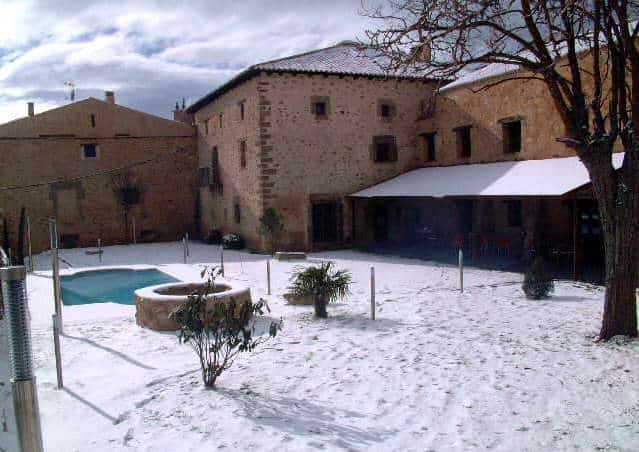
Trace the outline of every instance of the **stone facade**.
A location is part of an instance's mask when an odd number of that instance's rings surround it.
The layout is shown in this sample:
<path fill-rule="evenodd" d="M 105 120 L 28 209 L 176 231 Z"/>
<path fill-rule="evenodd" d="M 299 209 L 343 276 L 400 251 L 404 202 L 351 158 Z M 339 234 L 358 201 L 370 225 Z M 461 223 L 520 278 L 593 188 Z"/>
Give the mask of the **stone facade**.
<path fill-rule="evenodd" d="M 273 73 L 263 72 L 213 100 L 195 114 L 199 140 L 200 167 L 210 167 L 212 149 L 217 146 L 219 158 L 217 165 L 224 191 L 215 186 L 201 189 L 203 229 L 214 228 L 242 234 L 251 248 L 265 249 L 257 230 L 260 217 L 265 208 L 273 207 L 282 215 L 285 228 L 280 249 L 307 250 L 346 246 L 352 243 L 351 230 L 352 215 L 349 194 L 421 165 L 417 136 L 417 122 L 424 99 L 433 94 L 434 84 L 426 81 L 315 74 Z M 337 203 L 339 211 L 338 238 L 330 243 L 314 241 L 312 204 L 323 202 Z M 397 161 L 376 162 L 373 157 L 373 141 L 376 136 L 394 136 L 397 149 Z M 317 98 L 326 104 L 326 115 L 314 115 L 312 105 Z M 241 167 L 240 140 L 246 140 L 246 168 Z M 392 106 L 390 117 L 382 117 L 379 110 L 382 103 Z M 240 223 L 236 222 L 234 206 L 239 203 L 241 211 Z M 244 120 L 239 119 L 240 102 L 244 102 Z M 224 117 L 223 128 L 219 129 L 219 113 Z"/>
<path fill-rule="evenodd" d="M 0 217 L 7 219 L 11 249 L 16 250 L 21 208 L 25 208 L 31 220 L 33 251 L 38 252 L 49 248 L 48 219 L 56 217 L 63 246 L 95 246 L 99 237 L 104 245 L 132 242 L 134 221 L 137 240 L 177 240 L 184 234 L 195 230 L 196 143 L 192 126 L 129 109 L 112 103 L 90 98 L 39 114 L 20 119 L 0 126 Z M 129 203 L 126 209 L 121 202 Z"/>

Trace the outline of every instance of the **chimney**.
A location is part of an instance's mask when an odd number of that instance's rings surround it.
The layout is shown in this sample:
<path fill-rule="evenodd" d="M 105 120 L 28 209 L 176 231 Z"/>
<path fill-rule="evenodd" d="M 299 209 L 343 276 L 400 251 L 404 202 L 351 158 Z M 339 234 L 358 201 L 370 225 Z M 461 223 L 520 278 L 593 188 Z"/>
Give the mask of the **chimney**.
<path fill-rule="evenodd" d="M 112 104 L 115 104 L 115 95 L 113 91 L 105 91 L 105 101 Z"/>
<path fill-rule="evenodd" d="M 34 115 L 34 103 L 32 102 L 28 102 L 28 115 L 29 117 L 33 117 Z"/>

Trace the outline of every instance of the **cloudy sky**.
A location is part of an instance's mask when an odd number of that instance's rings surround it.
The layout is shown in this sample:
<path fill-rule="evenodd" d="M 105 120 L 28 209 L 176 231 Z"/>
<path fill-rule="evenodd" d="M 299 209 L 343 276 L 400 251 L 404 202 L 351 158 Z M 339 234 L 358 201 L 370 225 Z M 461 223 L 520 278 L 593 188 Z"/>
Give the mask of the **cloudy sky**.
<path fill-rule="evenodd" d="M 26 102 L 35 101 L 37 113 L 69 102 L 69 89 L 64 83 L 71 81 L 76 85 L 76 101 L 90 96 L 102 98 L 104 90 L 115 90 L 117 103 L 168 117 L 176 100 L 184 97 L 189 104 L 253 63 L 331 45 L 341 40 L 363 38 L 364 30 L 371 27 L 371 21 L 358 15 L 362 0 L 191 0 L 187 2 L 152 0 L 117 1 L 99 0 L 0 0 L 0 123 L 26 115 Z"/>

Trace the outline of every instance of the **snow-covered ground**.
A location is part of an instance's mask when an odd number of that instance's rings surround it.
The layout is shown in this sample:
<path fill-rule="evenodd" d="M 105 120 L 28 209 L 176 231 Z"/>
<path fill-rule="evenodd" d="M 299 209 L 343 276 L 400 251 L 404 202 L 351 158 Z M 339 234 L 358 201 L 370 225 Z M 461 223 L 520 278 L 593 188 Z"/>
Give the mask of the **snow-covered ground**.
<path fill-rule="evenodd" d="M 314 254 L 304 265 L 328 258 L 353 273 L 352 295 L 345 302 L 331 306 L 328 320 L 314 320 L 311 307 L 290 306 L 281 298 L 295 263 L 272 261 L 273 295 L 266 298 L 265 256 L 225 251 L 227 279 L 250 286 L 254 299 L 269 298 L 273 317 L 284 319 L 283 333 L 253 353 L 240 356 L 234 367 L 221 376 L 218 390 L 204 390 L 194 352 L 187 346 L 179 345 L 175 335 L 143 329 L 134 324 L 134 307 L 108 303 L 64 308 L 65 334 L 62 338 L 65 390 L 56 390 L 51 326 L 52 294 L 48 254 L 38 256 L 38 272 L 28 278 L 36 366 L 45 451 L 208 451 L 215 448 L 230 450 L 462 450 L 539 451 L 572 450 L 639 450 L 639 342 L 598 344 L 593 339 L 599 327 L 603 291 L 593 286 L 559 281 L 553 299 L 535 302 L 522 297 L 519 274 L 466 269 L 464 294 L 457 291 L 457 269 L 434 263 L 347 251 Z M 192 243 L 190 265 L 183 264 L 180 243 L 106 247 L 103 265 L 151 264 L 182 280 L 199 279 L 200 264 L 216 264 L 219 258 L 219 247 Z M 97 266 L 97 258 L 79 250 L 64 250 L 61 256 L 75 267 Z M 378 320 L 369 318 L 369 266 L 376 267 Z"/>

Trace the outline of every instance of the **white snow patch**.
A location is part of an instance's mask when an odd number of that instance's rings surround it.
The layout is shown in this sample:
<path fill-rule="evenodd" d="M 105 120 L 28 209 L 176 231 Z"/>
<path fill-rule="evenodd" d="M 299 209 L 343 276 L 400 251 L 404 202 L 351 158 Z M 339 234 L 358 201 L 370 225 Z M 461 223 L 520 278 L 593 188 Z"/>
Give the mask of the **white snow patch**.
<path fill-rule="evenodd" d="M 329 308 L 330 319 L 314 320 L 311 307 L 287 305 L 282 296 L 293 268 L 301 263 L 271 261 L 273 296 L 269 297 L 272 318 L 284 318 L 284 329 L 278 337 L 255 352 L 240 357 L 233 368 L 221 376 L 217 391 L 204 390 L 195 356 L 189 346 L 179 345 L 175 334 L 160 333 L 135 326 L 134 307 L 106 304 L 64 307 L 65 334 L 61 339 L 66 390 L 56 391 L 50 313 L 52 306 L 51 280 L 45 277 L 50 256 L 38 255 L 39 273 L 28 278 L 33 324 L 34 351 L 46 451 L 208 451 L 219 447 L 228 450 L 294 451 L 311 449 L 388 451 L 523 450 L 639 450 L 639 342 L 599 344 L 592 341 L 599 327 L 603 292 L 600 287 L 563 281 L 557 282 L 555 295 L 547 301 L 529 301 L 522 296 L 519 274 L 467 268 L 465 293 L 456 290 L 457 269 L 435 263 L 347 251 L 314 254 L 301 266 L 329 258 L 353 273 L 354 284 L 350 298 Z M 219 247 L 192 243 L 191 264 L 183 265 L 181 243 L 105 247 L 104 265 L 152 264 L 182 279 L 199 278 L 200 265 L 219 262 Z M 250 287 L 254 298 L 265 297 L 266 256 L 226 251 L 225 260 L 226 278 Z M 369 320 L 368 277 L 371 265 L 376 268 L 378 320 Z M 63 257 L 75 267 L 95 267 L 97 259 L 81 250 L 63 250 Z"/>

